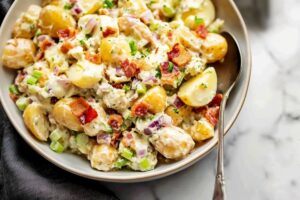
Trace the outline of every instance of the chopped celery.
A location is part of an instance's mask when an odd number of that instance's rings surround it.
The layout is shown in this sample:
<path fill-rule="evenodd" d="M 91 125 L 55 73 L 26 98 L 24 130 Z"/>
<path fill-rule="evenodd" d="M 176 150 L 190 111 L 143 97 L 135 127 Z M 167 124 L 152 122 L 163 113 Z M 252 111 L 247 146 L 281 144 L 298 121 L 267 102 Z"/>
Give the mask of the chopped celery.
<path fill-rule="evenodd" d="M 175 11 L 172 7 L 165 5 L 163 5 L 162 12 L 164 16 L 169 17 L 173 17 L 175 15 Z"/>
<path fill-rule="evenodd" d="M 64 150 L 64 146 L 58 142 L 56 141 L 52 141 L 50 145 L 51 150 L 52 150 L 58 153 L 62 153 Z"/>
<path fill-rule="evenodd" d="M 16 104 L 19 110 L 24 111 L 29 104 L 29 99 L 25 97 L 20 97 L 16 102 Z"/>
<path fill-rule="evenodd" d="M 140 82 L 137 86 L 137 89 L 136 90 L 138 94 L 145 94 L 147 90 L 147 88 L 145 84 L 141 83 Z"/>
<path fill-rule="evenodd" d="M 149 160 L 150 159 L 144 158 L 140 161 L 139 165 L 142 171 L 146 171 L 151 169 L 151 164 Z"/>
<path fill-rule="evenodd" d="M 89 141 L 89 137 L 83 133 L 79 134 L 76 136 L 76 142 L 78 146 L 83 146 L 87 145 L 87 144 Z"/>
<path fill-rule="evenodd" d="M 133 158 L 133 153 L 130 149 L 126 148 L 125 147 L 121 154 L 121 156 L 129 160 L 131 160 L 132 156 Z"/>
<path fill-rule="evenodd" d="M 31 85 L 35 85 L 37 83 L 38 79 L 32 76 L 33 77 L 29 77 L 27 80 L 27 84 Z"/>
<path fill-rule="evenodd" d="M 50 137 L 51 141 L 57 141 L 63 137 L 63 133 L 58 129 L 54 129 L 56 130 L 52 131 L 49 137 Z"/>
<path fill-rule="evenodd" d="M 121 158 L 120 158 L 114 163 L 114 167 L 120 169 L 125 166 L 127 165 L 128 161 L 128 160 Z"/>
<path fill-rule="evenodd" d="M 39 71 L 33 71 L 32 76 L 33 77 L 37 79 L 38 80 L 43 76 L 43 72 Z"/>
<path fill-rule="evenodd" d="M 10 93 L 14 94 L 18 94 L 19 93 L 18 89 L 16 85 L 13 84 L 9 86 L 9 89 Z"/>

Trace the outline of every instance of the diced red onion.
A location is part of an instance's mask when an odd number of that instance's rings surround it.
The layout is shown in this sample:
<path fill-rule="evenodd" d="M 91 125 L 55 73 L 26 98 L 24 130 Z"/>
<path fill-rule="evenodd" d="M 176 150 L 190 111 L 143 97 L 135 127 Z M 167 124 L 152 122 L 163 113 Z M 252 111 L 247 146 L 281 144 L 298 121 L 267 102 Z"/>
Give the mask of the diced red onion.
<path fill-rule="evenodd" d="M 180 98 L 177 96 L 176 97 L 173 104 L 174 104 L 174 106 L 178 109 L 185 105 L 184 102 L 182 102 Z"/>
<path fill-rule="evenodd" d="M 82 10 L 77 4 L 72 8 L 72 13 L 73 15 L 77 15 L 81 14 Z"/>
<path fill-rule="evenodd" d="M 154 17 L 151 11 L 149 10 L 145 11 L 143 14 L 142 12 L 141 19 L 145 24 L 149 24 L 154 18 Z"/>
<path fill-rule="evenodd" d="M 116 69 L 116 75 L 120 77 L 125 75 L 125 74 L 122 68 L 118 67 Z"/>
<path fill-rule="evenodd" d="M 172 118 L 170 116 L 166 115 L 162 115 L 159 119 L 159 122 L 160 126 L 168 126 L 172 124 Z"/>
<path fill-rule="evenodd" d="M 152 135 L 152 132 L 150 128 L 145 128 L 144 130 L 144 134 L 150 136 L 148 135 Z"/>
<path fill-rule="evenodd" d="M 45 35 L 41 35 L 37 37 L 37 40 L 40 42 L 45 40 L 47 36 Z"/>
<path fill-rule="evenodd" d="M 146 149 L 141 149 L 137 151 L 137 157 L 141 158 L 145 156 L 146 154 Z"/>
<path fill-rule="evenodd" d="M 97 21 L 93 18 L 91 18 L 88 22 L 85 27 L 85 30 L 87 34 L 92 33 L 94 29 L 97 24 Z"/>
<path fill-rule="evenodd" d="M 108 134 L 102 133 L 104 134 L 98 134 L 97 137 L 97 143 L 100 144 L 110 144 L 111 142 L 111 136 Z"/>

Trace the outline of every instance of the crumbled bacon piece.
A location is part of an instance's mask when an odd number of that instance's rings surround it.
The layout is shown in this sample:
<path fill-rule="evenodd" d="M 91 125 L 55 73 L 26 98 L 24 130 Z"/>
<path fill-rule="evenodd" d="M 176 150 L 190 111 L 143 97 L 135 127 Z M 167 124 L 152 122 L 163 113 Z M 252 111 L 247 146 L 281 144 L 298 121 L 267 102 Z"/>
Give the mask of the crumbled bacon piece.
<path fill-rule="evenodd" d="M 93 120 L 98 117 L 98 115 L 97 111 L 90 106 L 80 117 L 80 120 L 83 125 L 87 123 L 89 123 Z"/>
<path fill-rule="evenodd" d="M 208 31 L 206 27 L 204 26 L 206 25 L 201 25 L 197 27 L 195 31 L 197 35 L 198 36 L 203 39 L 205 39 L 207 37 L 208 33 Z"/>
<path fill-rule="evenodd" d="M 172 63 L 171 64 L 168 60 L 167 62 L 165 62 L 160 65 L 161 77 L 161 81 L 163 85 L 171 85 L 173 86 L 178 77 L 178 76 L 180 73 L 180 72 L 177 66 Z"/>
<path fill-rule="evenodd" d="M 81 97 L 77 99 L 70 103 L 71 110 L 74 115 L 78 117 L 79 117 L 91 106 Z"/>
<path fill-rule="evenodd" d="M 139 73 L 140 71 L 140 70 L 135 63 L 130 63 L 128 59 L 124 60 L 126 61 L 121 62 L 121 66 L 123 69 L 126 76 L 127 77 L 131 78 L 132 77 L 133 77 Z"/>
<path fill-rule="evenodd" d="M 66 52 L 67 54 L 69 50 L 73 48 L 73 46 L 69 41 L 68 43 L 67 41 L 63 43 L 60 49 L 62 53 L 66 54 Z"/>
<path fill-rule="evenodd" d="M 115 114 L 113 114 L 109 116 L 108 123 L 113 129 L 118 130 L 119 130 L 123 122 L 123 119 L 121 115 Z"/>
<path fill-rule="evenodd" d="M 111 140 L 111 145 L 116 148 L 117 148 L 118 145 L 120 140 L 121 140 L 121 138 L 122 134 L 119 132 L 114 132 Z"/>
<path fill-rule="evenodd" d="M 87 51 L 86 53 L 85 51 L 85 55 L 86 59 L 95 64 L 101 64 L 101 57 L 100 53 L 94 54 L 92 54 Z"/>
<path fill-rule="evenodd" d="M 44 51 L 48 48 L 54 44 L 55 43 L 51 40 L 47 38 L 46 39 L 40 42 L 39 45 L 40 49 L 43 51 Z"/>
<path fill-rule="evenodd" d="M 220 106 L 221 102 L 223 98 L 223 95 L 221 93 L 217 93 L 219 94 L 216 94 L 212 101 L 210 102 L 208 106 L 211 107 Z"/>
<path fill-rule="evenodd" d="M 76 34 L 76 30 L 71 28 L 67 28 L 67 29 L 58 30 L 57 33 L 59 38 L 71 38 L 75 36 Z"/>
<path fill-rule="evenodd" d="M 177 43 L 177 44 L 174 45 L 171 51 L 167 53 L 168 55 L 169 60 L 173 62 L 175 64 L 180 67 L 182 67 L 191 61 L 191 56 L 189 52 L 185 49 L 183 45 Z"/>
<path fill-rule="evenodd" d="M 108 27 L 103 33 L 103 37 L 107 37 L 111 35 L 114 35 L 116 32 L 116 30 L 111 28 L 112 27 Z"/>
<path fill-rule="evenodd" d="M 150 105 L 144 102 L 139 102 L 135 104 L 134 104 L 131 109 L 132 115 L 138 117 L 142 117 L 146 115 L 147 114 L 150 107 Z"/>
<path fill-rule="evenodd" d="M 214 127 L 217 123 L 219 118 L 219 111 L 220 107 L 218 106 L 209 107 L 207 106 L 202 106 L 204 107 L 200 107 L 192 110 L 195 111 L 193 112 L 199 113 L 209 121 L 209 123 L 213 125 Z"/>
<path fill-rule="evenodd" d="M 9 95 L 12 100 L 12 101 L 16 102 L 18 99 L 19 98 L 18 95 L 10 93 Z"/>
<path fill-rule="evenodd" d="M 114 88 L 121 89 L 123 88 L 123 84 L 121 83 L 113 83 L 112 85 Z"/>
<path fill-rule="evenodd" d="M 219 115 L 219 111 L 220 107 L 218 106 L 214 106 L 216 107 L 208 107 L 204 115 L 205 118 L 214 126 L 218 123 Z"/>

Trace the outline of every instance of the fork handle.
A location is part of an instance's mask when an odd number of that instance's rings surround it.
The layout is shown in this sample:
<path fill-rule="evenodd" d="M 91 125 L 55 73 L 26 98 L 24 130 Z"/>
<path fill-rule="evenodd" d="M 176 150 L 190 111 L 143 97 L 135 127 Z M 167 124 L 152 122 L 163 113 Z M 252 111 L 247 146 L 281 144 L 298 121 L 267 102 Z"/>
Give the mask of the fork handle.
<path fill-rule="evenodd" d="M 217 170 L 215 182 L 215 186 L 214 191 L 213 200 L 226 200 L 225 184 L 224 177 L 224 113 L 226 104 L 229 94 L 230 90 L 224 95 L 220 108 L 219 113 L 218 132 L 218 149 L 217 166 Z"/>

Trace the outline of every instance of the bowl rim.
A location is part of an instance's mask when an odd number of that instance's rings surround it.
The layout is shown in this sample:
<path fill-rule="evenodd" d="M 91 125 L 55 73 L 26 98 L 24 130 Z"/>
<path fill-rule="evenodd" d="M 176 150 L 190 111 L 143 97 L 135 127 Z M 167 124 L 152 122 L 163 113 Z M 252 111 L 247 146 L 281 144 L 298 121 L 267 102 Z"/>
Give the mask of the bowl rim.
<path fill-rule="evenodd" d="M 165 177 L 185 169 L 192 165 L 204 157 L 212 151 L 217 145 L 217 141 L 216 141 L 208 146 L 200 152 L 199 152 L 192 157 L 190 155 L 179 163 L 179 164 L 171 166 L 156 172 L 153 171 L 136 173 L 136 175 L 130 177 L 124 176 L 104 175 L 94 176 L 87 173 L 81 171 L 65 164 L 61 163 L 55 159 L 50 156 L 36 145 L 33 142 L 31 138 L 25 136 L 25 131 L 27 135 L 28 130 L 22 130 L 13 119 L 13 115 L 6 104 L 4 98 L 4 94 L 0 91 L 0 101 L 10 121 L 19 134 L 26 142 L 32 148 L 40 155 L 53 164 L 62 169 L 76 175 L 86 178 L 99 181 L 112 182 L 124 183 L 143 182 Z M 233 125 L 240 113 L 244 104 L 248 92 L 252 70 L 252 66 L 251 51 L 248 32 L 244 21 L 242 16 L 233 0 L 228 0 L 232 7 L 236 13 L 239 21 L 242 27 L 242 31 L 245 37 L 245 40 L 247 56 L 246 64 L 248 68 L 248 73 L 246 79 L 246 86 L 241 92 L 241 100 L 240 100 L 236 110 L 229 121 L 225 129 L 224 133 L 227 134 L 229 130 Z M 0 31 L 0 35 L 3 35 L 3 24 L 6 24 L 12 11 L 13 11 L 19 0 L 15 0 L 6 14 L 1 26 Z"/>

